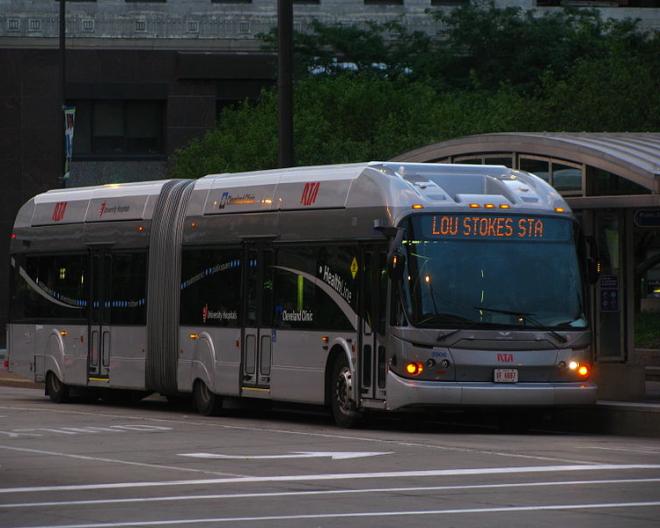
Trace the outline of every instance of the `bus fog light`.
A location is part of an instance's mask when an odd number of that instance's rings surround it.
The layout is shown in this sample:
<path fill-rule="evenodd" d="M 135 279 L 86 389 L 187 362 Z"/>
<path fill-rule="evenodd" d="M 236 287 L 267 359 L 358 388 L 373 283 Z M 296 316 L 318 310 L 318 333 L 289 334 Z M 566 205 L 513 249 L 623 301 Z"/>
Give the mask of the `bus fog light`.
<path fill-rule="evenodd" d="M 576 361 L 570 361 L 568 365 L 569 369 L 574 371 L 578 369 L 579 365 Z"/>
<path fill-rule="evenodd" d="M 405 364 L 405 372 L 410 375 L 412 376 L 416 376 L 420 375 L 423 371 L 424 367 L 422 363 L 420 362 L 410 362 Z"/>
<path fill-rule="evenodd" d="M 448 360 L 447 359 L 443 359 L 440 364 L 440 366 L 444 369 L 448 368 L 450 364 Z"/>
<path fill-rule="evenodd" d="M 434 366 L 435 366 L 436 362 L 433 358 L 431 358 L 426 361 L 426 367 L 431 368 Z"/>

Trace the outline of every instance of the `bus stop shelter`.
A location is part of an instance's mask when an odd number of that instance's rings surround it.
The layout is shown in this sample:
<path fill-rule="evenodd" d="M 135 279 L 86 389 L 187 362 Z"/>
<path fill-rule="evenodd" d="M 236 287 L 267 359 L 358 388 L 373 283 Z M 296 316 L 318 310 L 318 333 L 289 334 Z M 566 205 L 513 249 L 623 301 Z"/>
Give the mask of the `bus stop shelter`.
<path fill-rule="evenodd" d="M 567 201 L 580 221 L 586 234 L 597 242 L 601 272 L 598 282 L 590 291 L 591 317 L 595 332 L 594 347 L 600 399 L 636 400 L 645 397 L 646 379 L 652 380 L 660 371 L 660 133 L 499 133 L 469 136 L 429 145 L 397 156 L 393 161 L 504 165 L 533 173 L 550 183 Z"/>

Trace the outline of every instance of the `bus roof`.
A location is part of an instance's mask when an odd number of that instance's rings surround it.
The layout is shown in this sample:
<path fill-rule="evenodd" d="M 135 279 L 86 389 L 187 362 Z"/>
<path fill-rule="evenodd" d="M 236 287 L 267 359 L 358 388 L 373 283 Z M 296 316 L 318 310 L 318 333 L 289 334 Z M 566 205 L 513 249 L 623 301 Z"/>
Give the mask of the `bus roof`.
<path fill-rule="evenodd" d="M 534 213 L 551 212 L 561 209 L 570 213 L 567 203 L 550 185 L 536 176 L 501 166 L 383 162 L 300 167 L 237 173 L 212 174 L 195 181 L 186 216 L 201 216 L 248 212 L 378 207 L 409 212 L 411 206 L 460 212 L 475 207 L 510 208 L 510 212 Z M 151 220 L 157 199 L 168 180 L 146 182 L 113 184 L 99 186 L 51 190 L 36 196 L 21 207 L 14 227 L 21 227 L 128 220 Z"/>

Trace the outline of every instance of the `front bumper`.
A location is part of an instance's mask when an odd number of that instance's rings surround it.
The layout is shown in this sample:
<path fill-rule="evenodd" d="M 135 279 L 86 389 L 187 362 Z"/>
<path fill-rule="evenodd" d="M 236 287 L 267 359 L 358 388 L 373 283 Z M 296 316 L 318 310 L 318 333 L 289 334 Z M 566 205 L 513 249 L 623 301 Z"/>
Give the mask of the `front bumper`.
<path fill-rule="evenodd" d="M 506 384 L 483 382 L 468 383 L 464 382 L 439 382 L 404 379 L 388 370 L 387 379 L 387 409 L 394 410 L 412 406 L 567 406 L 590 405 L 595 403 L 597 388 L 595 384 L 588 382 L 538 383 L 526 383 Z"/>

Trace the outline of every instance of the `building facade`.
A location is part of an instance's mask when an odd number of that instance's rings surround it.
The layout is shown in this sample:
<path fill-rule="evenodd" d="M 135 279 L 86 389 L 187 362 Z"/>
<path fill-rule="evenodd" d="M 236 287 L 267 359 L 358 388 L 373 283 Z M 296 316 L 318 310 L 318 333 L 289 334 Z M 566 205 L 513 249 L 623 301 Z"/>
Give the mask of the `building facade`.
<path fill-rule="evenodd" d="M 276 78 L 276 55 L 262 50 L 259 35 L 276 27 L 276 0 L 66 0 L 66 61 L 64 91 L 66 103 L 76 108 L 72 159 L 69 179 L 63 180 L 63 122 L 59 46 L 59 0 L 0 0 L 0 125 L 0 159 L 5 183 L 0 194 L 0 255 L 7 255 L 7 245 L 16 210 L 31 196 L 56 187 L 166 178 L 169 155 L 215 126 L 219 112 L 226 104 L 257 97 L 263 88 L 274 85 Z M 398 20 L 411 29 L 433 32 L 435 27 L 426 11 L 430 9 L 450 9 L 468 0 L 294 0 L 294 30 L 303 31 L 314 21 L 349 24 Z M 598 7 L 606 18 L 642 18 L 642 28 L 660 28 L 660 0 L 497 0 L 494 4 L 543 11 L 559 9 L 566 5 Z M 4 324 L 7 319 L 7 303 L 0 302 L 0 349 L 4 341 Z M 0 266 L 0 297 L 7 299 L 7 266 Z"/>

